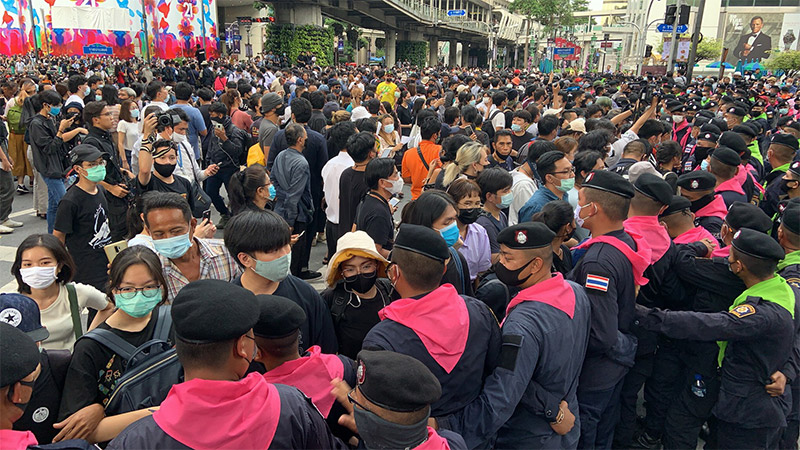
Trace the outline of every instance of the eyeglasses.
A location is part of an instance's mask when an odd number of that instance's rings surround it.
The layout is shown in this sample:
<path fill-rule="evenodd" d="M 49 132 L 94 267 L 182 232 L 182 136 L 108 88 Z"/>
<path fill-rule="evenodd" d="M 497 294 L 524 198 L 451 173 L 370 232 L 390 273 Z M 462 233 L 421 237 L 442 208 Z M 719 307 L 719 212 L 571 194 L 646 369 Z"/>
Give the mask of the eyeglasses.
<path fill-rule="evenodd" d="M 102 162 L 87 162 L 89 166 L 88 167 L 87 169 L 96 168 L 94 167 L 102 166 L 106 166 L 107 164 L 108 163 L 104 160 L 100 161 Z"/>
<path fill-rule="evenodd" d="M 574 168 L 570 168 L 570 169 L 562 171 L 555 172 L 551 172 L 551 174 L 555 175 L 562 174 L 573 174 L 575 173 L 575 169 Z"/>
<path fill-rule="evenodd" d="M 360 274 L 374 273 L 377 272 L 377 263 L 373 262 L 366 262 L 357 268 L 355 267 L 350 267 L 342 268 L 341 271 L 342 275 L 346 277 L 354 276 Z"/>
<path fill-rule="evenodd" d="M 352 396 L 352 394 L 355 390 L 355 387 L 348 392 L 347 397 L 348 401 L 351 403 L 368 412 L 372 412 L 366 407 L 355 400 Z"/>
<path fill-rule="evenodd" d="M 127 287 L 116 288 L 117 292 L 115 295 L 119 295 L 121 298 L 131 300 L 129 299 L 133 299 L 138 292 L 141 292 L 145 298 L 152 298 L 160 294 L 159 290 L 161 286 L 155 285 L 149 285 L 141 288 Z"/>

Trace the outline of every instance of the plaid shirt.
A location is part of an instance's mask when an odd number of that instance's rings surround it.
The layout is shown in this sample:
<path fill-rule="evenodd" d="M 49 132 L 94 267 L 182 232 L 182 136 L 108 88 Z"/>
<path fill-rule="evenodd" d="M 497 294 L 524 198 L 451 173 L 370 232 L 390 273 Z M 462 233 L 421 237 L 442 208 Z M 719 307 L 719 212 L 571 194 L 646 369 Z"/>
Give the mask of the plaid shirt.
<path fill-rule="evenodd" d="M 198 245 L 200 253 L 200 274 L 199 279 L 213 279 L 230 281 L 242 274 L 241 270 L 225 246 L 222 239 L 206 239 L 194 238 L 194 243 Z M 170 260 L 160 255 L 164 275 L 166 279 L 168 291 L 168 301 L 172 301 L 180 290 L 190 282 Z"/>

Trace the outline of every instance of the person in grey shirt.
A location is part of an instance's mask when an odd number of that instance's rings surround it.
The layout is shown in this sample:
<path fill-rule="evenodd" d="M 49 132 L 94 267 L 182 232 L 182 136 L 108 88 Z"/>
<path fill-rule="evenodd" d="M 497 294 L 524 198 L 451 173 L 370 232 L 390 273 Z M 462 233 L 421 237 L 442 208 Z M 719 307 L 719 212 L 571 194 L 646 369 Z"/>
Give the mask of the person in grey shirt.
<path fill-rule="evenodd" d="M 269 93 L 261 97 L 261 112 L 263 116 L 259 129 L 259 133 L 258 137 L 260 146 L 265 156 L 265 162 L 268 158 L 269 151 L 275 135 L 279 131 L 280 118 L 285 112 L 285 105 L 279 95 L 274 93 Z"/>

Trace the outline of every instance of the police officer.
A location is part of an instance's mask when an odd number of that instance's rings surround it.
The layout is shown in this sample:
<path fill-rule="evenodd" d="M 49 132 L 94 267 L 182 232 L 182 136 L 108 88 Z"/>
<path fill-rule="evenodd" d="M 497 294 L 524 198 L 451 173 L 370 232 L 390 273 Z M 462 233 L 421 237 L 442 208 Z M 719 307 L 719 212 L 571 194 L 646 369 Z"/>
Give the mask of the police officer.
<path fill-rule="evenodd" d="M 710 173 L 704 170 L 696 170 L 696 171 L 685 173 L 679 176 L 677 185 L 681 188 L 680 194 L 691 201 L 691 210 L 695 215 L 695 224 L 704 228 L 710 232 L 715 238 L 720 239 L 719 235 L 723 220 L 727 212 L 727 207 L 723 198 L 719 195 L 714 193 L 714 189 L 716 185 L 716 178 Z"/>
<path fill-rule="evenodd" d="M 508 306 L 502 329 L 503 345 L 499 365 L 485 382 L 481 395 L 463 409 L 449 416 L 437 418 L 438 427 L 456 431 L 463 436 L 470 448 L 486 448 L 497 432 L 496 448 L 577 448 L 579 428 L 573 426 L 578 404 L 576 383 L 584 357 L 589 334 L 590 304 L 584 288 L 575 282 L 565 280 L 561 273 L 551 274 L 552 244 L 555 233 L 542 223 L 525 222 L 505 229 L 499 232 L 500 258 L 494 269 L 502 282 L 521 289 Z"/>
<path fill-rule="evenodd" d="M 798 139 L 789 134 L 777 134 L 772 137 L 770 146 L 767 152 L 767 157 L 772 168 L 770 172 L 766 175 L 764 187 L 766 191 L 760 205 L 767 215 L 771 217 L 778 212 L 778 205 L 781 197 L 787 194 L 782 189 L 783 184 L 782 181 L 784 174 L 788 171 L 797 152 L 798 148 Z"/>
<path fill-rule="evenodd" d="M 437 416 L 449 414 L 462 408 L 478 396 L 484 380 L 495 366 L 501 347 L 501 338 L 498 325 L 485 303 L 473 298 L 459 295 L 451 284 L 439 285 L 450 252 L 440 233 L 431 228 L 403 223 L 398 231 L 391 257 L 392 264 L 387 275 L 402 298 L 393 302 L 378 313 L 382 321 L 374 326 L 365 337 L 363 348 L 369 350 L 390 350 L 417 358 L 436 376 L 442 387 L 442 395 L 432 406 L 432 415 Z"/>
<path fill-rule="evenodd" d="M 431 405 L 439 399 L 442 389 L 437 379 L 424 364 L 412 357 L 395 352 L 362 350 L 358 355 L 357 382 L 354 388 L 341 381 L 335 387 L 336 398 L 348 407 L 351 414 L 340 419 L 354 432 L 360 436 L 359 448 L 378 449 L 438 450 L 464 450 L 468 448 L 459 434 L 445 430 L 438 432 L 428 425 L 431 412 Z"/>
<path fill-rule="evenodd" d="M 185 381 L 175 386 L 153 415 L 133 423 L 108 445 L 108 449 L 257 448 L 343 448 L 344 444 L 331 435 L 322 417 L 313 405 L 297 388 L 270 384 L 258 373 L 246 374 L 258 351 L 252 329 L 259 320 L 259 306 L 254 294 L 238 286 L 219 280 L 198 280 L 183 287 L 174 299 L 171 312 L 175 330 L 177 355 L 184 369 Z"/>
<path fill-rule="evenodd" d="M 722 387 L 714 411 L 717 421 L 717 443 L 720 448 L 773 448 L 777 446 L 782 428 L 786 426 L 786 413 L 782 405 L 783 399 L 770 396 L 764 387 L 773 381 L 767 377 L 785 364 L 794 346 L 794 328 L 795 294 L 786 281 L 775 273 L 778 261 L 784 258 L 784 250 L 765 233 L 745 228 L 735 232 L 728 259 L 731 272 L 741 279 L 747 287 L 734 301 L 729 310 L 715 313 L 703 313 L 684 311 L 667 311 L 637 307 L 636 320 L 643 328 L 659 332 L 674 338 L 725 342 L 719 342 L 718 361 L 721 366 Z M 703 379 L 697 379 L 693 389 L 697 391 L 704 389 Z"/>
<path fill-rule="evenodd" d="M 683 196 L 675 195 L 672 198 L 668 207 L 659 214 L 659 223 L 666 228 L 675 245 L 685 244 L 705 240 L 712 242 L 716 242 L 716 238 L 703 227 L 695 226 L 694 221 L 694 215 L 691 211 L 691 202 Z"/>
<path fill-rule="evenodd" d="M 592 307 L 591 332 L 578 387 L 578 399 L 580 406 L 580 448 L 610 448 L 619 412 L 619 402 L 625 373 L 633 366 L 636 349 L 636 338 L 630 333 L 637 287 L 647 283 L 643 274 L 649 265 L 651 252 L 643 238 L 632 236 L 623 230 L 623 223 L 627 218 L 630 201 L 634 194 L 633 186 L 620 175 L 609 171 L 592 171 L 586 178 L 578 194 L 578 204 L 575 214 L 577 224 L 589 230 L 594 237 L 577 247 L 586 253 L 566 278 L 584 286 Z"/>
<path fill-rule="evenodd" d="M 0 322 L 0 371 L 0 442 L 4 448 L 24 448 L 38 444 L 33 432 L 12 430 L 12 424 L 21 418 L 30 399 L 35 382 L 41 371 L 39 350 L 31 337 L 19 329 L 5 322 Z"/>
<path fill-rule="evenodd" d="M 355 362 L 344 355 L 323 354 L 319 346 L 312 346 L 301 355 L 299 349 L 300 329 L 306 318 L 304 309 L 291 300 L 284 297 L 263 294 L 256 296 L 260 310 L 258 321 L 253 327 L 256 344 L 259 350 L 256 360 L 265 366 L 264 380 L 274 384 L 283 384 L 296 387 L 309 397 L 326 420 L 333 433 L 344 440 L 351 438 L 349 432 L 338 424 L 338 418 L 346 412 L 331 393 L 330 382 L 335 379 L 342 379 L 351 385 L 355 384 Z"/>
<path fill-rule="evenodd" d="M 741 160 L 738 154 L 730 148 L 721 146 L 715 149 L 710 158 L 708 170 L 716 179 L 715 193 L 721 196 L 727 208 L 735 202 L 747 202 L 748 198 L 746 197 L 739 178 L 737 175 L 740 168 Z"/>
<path fill-rule="evenodd" d="M 736 176 L 740 183 L 748 201 L 756 199 L 763 188 L 757 182 L 763 173 L 763 164 L 753 156 L 744 139 L 740 134 L 733 131 L 725 131 L 720 136 L 718 143 L 719 147 L 727 147 L 735 151 L 740 156 L 739 171 Z M 759 158 L 761 158 L 761 154 L 757 152 Z"/>
<path fill-rule="evenodd" d="M 696 142 L 694 142 L 690 152 L 684 152 L 684 159 L 682 163 L 683 173 L 689 173 L 702 164 L 702 163 L 715 148 L 721 132 L 719 128 L 709 122 L 710 119 L 699 116 L 694 120 L 699 131 L 696 137 Z"/>
<path fill-rule="evenodd" d="M 794 200 L 800 198 L 800 160 L 791 163 L 781 179 L 780 182 L 781 199 L 778 204 L 776 213 L 772 216 L 773 224 L 772 230 L 770 234 L 775 238 L 777 235 L 777 231 L 782 219 L 782 213 L 791 201 L 800 201 L 800 200 Z"/>

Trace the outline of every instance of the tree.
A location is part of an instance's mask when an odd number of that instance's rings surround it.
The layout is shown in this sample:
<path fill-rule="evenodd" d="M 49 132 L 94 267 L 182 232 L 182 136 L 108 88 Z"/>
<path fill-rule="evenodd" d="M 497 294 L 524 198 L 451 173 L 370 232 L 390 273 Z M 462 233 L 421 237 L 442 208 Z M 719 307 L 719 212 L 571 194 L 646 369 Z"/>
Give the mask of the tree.
<path fill-rule="evenodd" d="M 768 60 L 762 62 L 766 68 L 772 71 L 776 71 L 783 70 L 788 76 L 793 77 L 800 72 L 800 51 L 785 51 L 779 52 L 773 50 L 772 54 Z"/>
<path fill-rule="evenodd" d="M 705 38 L 700 42 L 698 44 L 695 57 L 695 63 L 704 60 L 717 60 L 721 57 L 722 49 L 722 43 L 720 40 L 708 38 Z"/>
<path fill-rule="evenodd" d="M 573 12 L 588 10 L 588 0 L 513 0 L 509 6 L 509 10 L 513 13 L 518 13 L 524 15 L 529 19 L 534 20 L 543 26 L 548 31 L 559 26 L 572 26 L 587 21 L 583 18 L 574 18 Z"/>

